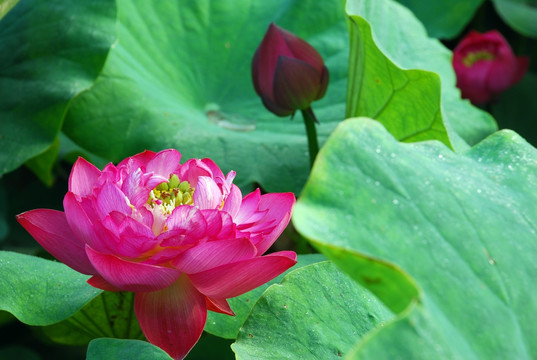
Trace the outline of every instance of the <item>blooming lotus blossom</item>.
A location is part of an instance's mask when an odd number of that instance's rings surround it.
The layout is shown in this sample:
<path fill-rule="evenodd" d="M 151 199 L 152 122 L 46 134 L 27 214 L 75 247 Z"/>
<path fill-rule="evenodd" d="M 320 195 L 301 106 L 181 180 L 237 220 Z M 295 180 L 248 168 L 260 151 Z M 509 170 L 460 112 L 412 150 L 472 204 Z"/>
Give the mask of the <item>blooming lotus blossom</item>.
<path fill-rule="evenodd" d="M 268 110 L 279 116 L 286 116 L 292 114 L 297 110 L 307 110 L 313 101 L 322 98 L 326 91 L 329 77 L 327 69 L 320 54 L 309 44 L 290 32 L 280 28 L 272 23 L 269 27 L 253 58 L 252 65 L 252 77 L 255 90 Z"/>
<path fill-rule="evenodd" d="M 452 62 L 457 78 L 457 86 L 461 90 L 462 98 L 467 98 L 474 104 L 479 104 L 491 101 L 504 91 L 522 79 L 529 65 L 529 59 L 525 57 L 516 57 L 508 43 L 500 33 L 494 30 L 483 34 L 473 31 L 468 34 L 454 49 Z"/>
<path fill-rule="evenodd" d="M 276 193 L 261 195 L 259 189 L 243 197 L 239 188 L 232 183 L 236 173 L 232 171 L 225 176 L 211 159 L 191 159 L 180 166 L 180 153 L 175 150 L 166 150 L 158 153 L 147 151 L 125 159 L 116 166 L 109 164 L 101 171 L 81 157 L 74 164 L 69 180 L 69 187 L 64 199 L 64 212 L 47 209 L 36 209 L 18 215 L 17 220 L 49 253 L 75 270 L 92 276 L 87 282 L 93 286 L 107 291 L 127 291 L 135 293 L 135 312 L 142 330 L 149 341 L 165 350 L 175 359 L 182 359 L 195 344 L 203 331 L 208 310 L 234 315 L 226 299 L 237 296 L 259 286 L 280 274 L 296 263 L 296 254 L 290 250 L 263 255 L 288 224 L 296 197 L 291 193 Z"/>

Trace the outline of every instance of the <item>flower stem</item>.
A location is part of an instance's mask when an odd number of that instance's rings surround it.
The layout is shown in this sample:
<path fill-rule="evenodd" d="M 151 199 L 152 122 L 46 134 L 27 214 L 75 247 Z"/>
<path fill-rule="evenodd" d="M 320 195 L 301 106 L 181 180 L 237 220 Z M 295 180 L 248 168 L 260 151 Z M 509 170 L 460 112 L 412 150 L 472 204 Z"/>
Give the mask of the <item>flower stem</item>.
<path fill-rule="evenodd" d="M 315 123 L 319 123 L 316 118 L 311 107 L 304 110 L 301 110 L 305 124 L 308 141 L 309 154 L 310 160 L 310 167 L 312 167 L 317 154 L 319 149 L 317 138 L 316 128 L 315 127 Z"/>

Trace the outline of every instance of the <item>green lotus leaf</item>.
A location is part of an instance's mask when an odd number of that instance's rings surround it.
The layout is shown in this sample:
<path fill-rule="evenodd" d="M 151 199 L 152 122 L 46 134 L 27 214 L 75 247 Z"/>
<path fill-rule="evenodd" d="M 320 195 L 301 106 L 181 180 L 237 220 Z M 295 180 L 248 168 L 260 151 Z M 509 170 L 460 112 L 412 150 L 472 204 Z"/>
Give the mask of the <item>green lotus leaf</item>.
<path fill-rule="evenodd" d="M 537 311 L 537 295 L 533 286 L 537 273 L 534 256 L 537 252 L 537 211 L 534 205 L 537 200 L 537 150 L 513 131 L 505 130 L 495 133 L 462 154 L 455 153 L 439 142 L 400 143 L 379 123 L 370 119 L 348 119 L 337 128 L 321 151 L 293 214 L 293 221 L 298 231 L 330 259 L 372 292 L 398 316 L 396 320 L 368 336 L 349 353 L 349 358 L 372 359 L 394 358 L 417 359 L 455 358 L 474 359 L 529 359 L 537 357 L 537 329 L 532 317 Z M 384 262 L 385 272 L 377 269 Z"/>

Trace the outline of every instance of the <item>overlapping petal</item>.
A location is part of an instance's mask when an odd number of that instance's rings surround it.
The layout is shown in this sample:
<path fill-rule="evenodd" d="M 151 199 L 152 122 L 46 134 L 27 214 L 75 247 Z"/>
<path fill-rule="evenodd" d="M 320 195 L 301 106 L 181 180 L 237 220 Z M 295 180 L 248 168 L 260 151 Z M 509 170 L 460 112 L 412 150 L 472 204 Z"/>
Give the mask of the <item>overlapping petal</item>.
<path fill-rule="evenodd" d="M 134 262 L 122 259 L 114 255 L 101 253 L 94 250 L 90 247 L 86 245 L 86 252 L 91 263 L 100 275 L 111 285 L 124 291 L 139 292 L 147 292 L 156 291 L 168 287 L 179 278 L 180 273 L 177 269 L 153 265 Z"/>
<path fill-rule="evenodd" d="M 296 253 L 289 251 L 284 251 L 266 255 L 261 257 L 257 257 L 223 265 L 209 270 L 189 275 L 193 285 L 203 294 L 210 297 L 221 298 L 228 298 L 238 296 L 259 286 L 269 281 L 291 267 L 296 263 Z"/>
<path fill-rule="evenodd" d="M 59 211 L 46 209 L 36 209 L 18 215 L 17 220 L 34 238 L 44 248 L 57 259 L 77 271 L 86 274 L 95 274 L 96 271 L 90 262 L 85 252 L 85 248 L 84 244 L 71 230 L 64 213 Z"/>

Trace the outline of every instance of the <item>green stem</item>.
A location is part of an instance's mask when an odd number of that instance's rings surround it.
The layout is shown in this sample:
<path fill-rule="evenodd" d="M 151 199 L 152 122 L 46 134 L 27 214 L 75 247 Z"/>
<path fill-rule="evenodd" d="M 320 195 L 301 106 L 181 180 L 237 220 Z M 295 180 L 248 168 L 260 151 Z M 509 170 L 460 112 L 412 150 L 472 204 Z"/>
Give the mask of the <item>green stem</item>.
<path fill-rule="evenodd" d="M 306 132 L 308 140 L 308 144 L 310 161 L 310 167 L 312 167 L 317 154 L 319 149 L 315 125 L 316 121 L 318 123 L 311 107 L 304 110 L 301 110 L 306 128 Z"/>

